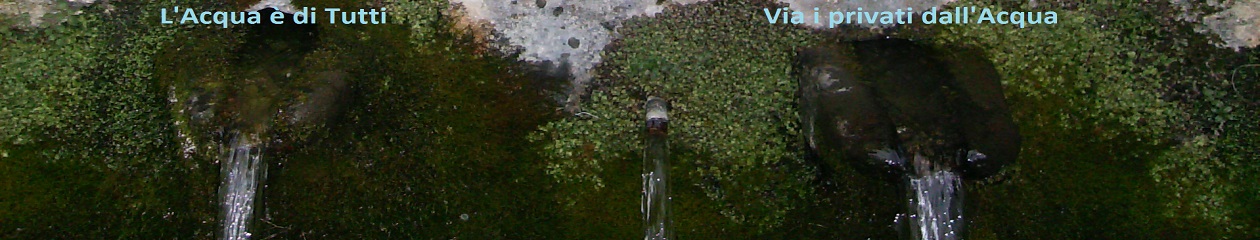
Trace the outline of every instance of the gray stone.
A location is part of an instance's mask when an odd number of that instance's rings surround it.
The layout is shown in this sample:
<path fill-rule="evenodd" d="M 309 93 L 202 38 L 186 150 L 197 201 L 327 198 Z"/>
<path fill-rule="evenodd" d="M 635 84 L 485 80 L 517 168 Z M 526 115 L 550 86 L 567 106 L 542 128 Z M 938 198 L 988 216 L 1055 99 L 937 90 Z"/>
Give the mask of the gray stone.
<path fill-rule="evenodd" d="M 7 18 L 16 18 L 16 27 L 37 27 L 46 26 L 46 23 L 57 23 L 65 20 L 66 16 L 81 14 L 80 8 L 96 3 L 96 0 L 64 0 L 60 1 L 44 0 L 15 0 L 13 1 L 0 1 L 0 20 L 4 20 Z"/>

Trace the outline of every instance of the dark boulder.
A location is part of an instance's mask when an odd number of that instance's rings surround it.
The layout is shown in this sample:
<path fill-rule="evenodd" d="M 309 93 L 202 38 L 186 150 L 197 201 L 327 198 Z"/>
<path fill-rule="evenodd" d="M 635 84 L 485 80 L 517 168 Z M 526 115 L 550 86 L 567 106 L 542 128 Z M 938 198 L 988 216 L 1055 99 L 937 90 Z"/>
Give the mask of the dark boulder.
<path fill-rule="evenodd" d="M 988 177 L 1018 156 L 1020 137 L 1005 104 L 998 75 L 992 64 L 979 51 L 963 48 L 951 51 L 939 50 L 903 39 L 881 39 L 825 45 L 804 50 L 799 53 L 796 71 L 800 85 L 800 108 L 805 137 L 809 148 L 825 161 L 847 162 L 862 171 L 882 177 L 897 178 L 905 174 L 941 170 L 954 170 L 973 180 Z"/>

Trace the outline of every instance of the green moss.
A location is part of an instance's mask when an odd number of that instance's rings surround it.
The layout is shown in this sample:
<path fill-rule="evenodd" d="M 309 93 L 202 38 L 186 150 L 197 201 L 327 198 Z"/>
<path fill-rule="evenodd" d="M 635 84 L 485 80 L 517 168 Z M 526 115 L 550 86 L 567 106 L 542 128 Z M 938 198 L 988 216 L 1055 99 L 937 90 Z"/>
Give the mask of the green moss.
<path fill-rule="evenodd" d="M 1213 147 L 1217 145 L 1208 136 L 1200 136 L 1168 151 L 1157 158 L 1157 162 L 1152 167 L 1151 172 L 1157 184 L 1165 185 L 1169 193 L 1165 202 L 1165 217 L 1177 219 L 1202 219 L 1214 225 L 1242 228 L 1242 225 L 1230 226 L 1233 205 L 1228 198 L 1237 191 L 1236 187 L 1228 182 L 1223 173 L 1229 171 L 1228 161 L 1223 161 L 1216 159 L 1220 157 Z M 1216 229 L 1220 231 L 1225 229 Z"/>
<path fill-rule="evenodd" d="M 937 41 L 947 45 L 973 43 L 985 46 L 1003 78 L 1007 96 L 1026 141 L 1021 162 L 996 179 L 974 189 L 968 205 L 977 207 L 975 231 L 1000 238 L 1048 237 L 1149 238 L 1152 231 L 1175 232 L 1174 238 L 1215 238 L 1243 235 L 1249 221 L 1237 221 L 1247 200 L 1239 198 L 1240 176 L 1249 169 L 1236 160 L 1248 153 L 1223 149 L 1222 139 L 1236 140 L 1246 129 L 1224 136 L 1217 130 L 1200 131 L 1244 117 L 1236 112 L 1246 104 L 1224 93 L 1220 83 L 1212 78 L 1226 72 L 1210 66 L 1229 62 L 1232 55 L 1215 48 L 1166 9 L 1132 1 L 1105 1 L 1096 6 L 1084 6 L 1075 10 L 1058 10 L 1060 23 L 1023 29 L 992 25 L 955 25 L 944 27 Z M 1029 218 L 1055 220 L 1030 222 L 996 220 Z M 1203 90 L 1205 94 L 1186 97 L 1186 92 Z M 1004 6 L 1024 10 L 1029 6 Z M 990 4 L 965 2 L 983 7 Z M 1033 210 L 1050 206 L 1055 210 Z"/>
<path fill-rule="evenodd" d="M 449 2 L 442 0 L 405 0 L 403 1 L 395 1 L 390 7 L 392 11 L 396 11 L 401 14 L 392 15 L 395 21 L 409 27 L 412 34 L 412 42 L 421 48 L 429 45 L 435 42 L 444 31 L 441 26 L 447 26 L 440 21 L 449 21 L 452 19 L 443 18 L 442 11 L 448 8 Z"/>
<path fill-rule="evenodd" d="M 1145 51 L 1154 43 L 1123 37 L 1120 32 L 1101 28 L 1102 20 L 1090 14 L 1071 11 L 1060 11 L 1058 25 L 1047 25 L 1024 29 L 988 24 L 948 25 L 939 35 L 938 41 L 945 45 L 960 44 L 976 44 L 986 47 L 1002 75 L 1008 98 L 1014 99 L 1015 105 L 1053 102 L 1058 105 L 1043 112 L 1017 111 L 1016 115 L 1039 118 L 1038 123 L 1058 123 L 1057 127 L 1080 129 L 1115 125 L 1119 131 L 1103 131 L 1099 142 L 1117 140 L 1123 144 L 1135 143 L 1152 145 L 1167 141 L 1169 135 L 1185 118 L 1184 111 L 1174 104 L 1161 99 L 1160 87 L 1164 80 L 1160 70 L 1171 63 L 1172 59 L 1162 53 Z M 1119 138 L 1127 132 L 1137 134 L 1131 138 Z"/>
<path fill-rule="evenodd" d="M 603 180 L 614 176 L 638 174 L 610 170 L 606 168 L 624 161 L 635 162 L 642 147 L 639 135 L 645 117 L 640 103 L 650 95 L 662 97 L 671 103 L 671 152 L 696 152 L 689 156 L 671 156 L 677 166 L 689 166 L 675 171 L 691 182 L 674 182 L 680 186 L 698 185 L 723 215 L 749 229 L 768 230 L 779 226 L 788 212 L 811 191 L 803 185 L 810 179 L 807 171 L 803 171 L 797 138 L 798 131 L 794 101 L 795 84 L 789 73 L 795 48 L 812 44 L 819 39 L 805 30 L 783 25 L 769 25 L 749 13 L 766 6 L 757 4 L 722 2 L 693 5 L 667 11 L 655 17 L 632 20 L 621 31 L 626 36 L 605 55 L 588 102 L 583 105 L 584 114 L 545 125 L 534 138 L 547 144 L 544 153 L 550 158 L 548 172 L 563 183 L 584 186 L 596 190 L 609 186 Z M 691 229 L 679 229 L 680 235 Z"/>
<path fill-rule="evenodd" d="M 484 239 L 522 238 L 529 239 L 561 239 L 555 202 L 535 145 L 521 138 L 550 117 L 541 79 L 526 78 L 510 60 L 487 57 L 476 52 L 476 46 L 462 44 L 456 36 L 444 31 L 423 47 L 412 41 L 421 35 L 406 25 L 349 26 L 320 24 L 318 48 L 302 60 L 310 72 L 327 65 L 346 71 L 347 90 L 341 98 L 345 111 L 317 127 L 297 127 L 277 122 L 276 137 L 285 139 L 270 160 L 279 167 L 269 169 L 269 184 L 264 201 L 271 216 L 265 218 L 258 235 L 291 238 L 318 236 L 335 238 Z M 439 24 L 435 29 L 448 29 Z"/>
<path fill-rule="evenodd" d="M 69 16 L 66 22 L 45 27 L 4 33 L 4 48 L 0 53 L 0 87 L 6 92 L 0 101 L 5 107 L 0 112 L 0 146 L 7 156 L 0 158 L 0 168 L 4 168 L 6 181 L 0 201 L 22 204 L 6 204 L 0 212 L 0 221 L 6 222 L 0 234 L 7 237 L 52 238 L 189 238 L 210 232 L 202 222 L 215 218 L 211 203 L 186 200 L 213 197 L 213 181 L 208 172 L 192 163 L 178 161 L 175 133 L 164 90 L 154 79 L 154 55 L 180 29 L 166 25 L 148 24 L 156 21 L 156 5 L 177 4 L 170 2 L 137 2 L 114 3 L 111 14 L 99 5 L 86 8 L 82 14 Z"/>
<path fill-rule="evenodd" d="M 27 34 L 7 33 L 4 40 L 6 47 L 0 50 L 0 54 L 6 56 L 0 72 L 4 84 L 0 86 L 6 94 L 0 96 L 0 101 L 5 107 L 0 110 L 0 117 L 3 121 L 4 128 L 0 128 L 0 140 L 9 144 L 27 144 L 40 140 L 38 135 L 50 128 L 68 128 L 72 123 L 69 115 L 74 112 L 61 110 L 69 107 L 73 104 L 87 101 L 88 82 L 82 80 L 87 70 L 93 67 L 93 57 L 102 53 L 101 44 L 105 39 L 101 32 L 89 30 L 87 24 L 100 23 L 97 17 L 85 16 L 72 22 L 70 26 L 39 29 Z"/>
<path fill-rule="evenodd" d="M 258 236 L 357 238 L 641 238 L 639 218 L 641 102 L 650 94 L 672 101 L 675 225 L 679 236 L 717 238 L 882 238 L 897 234 L 887 225 L 901 207 L 895 187 L 840 166 L 819 182 L 800 150 L 790 68 L 795 48 L 816 44 L 823 37 L 790 26 L 766 24 L 759 14 L 765 3 L 719 1 L 673 9 L 657 17 L 634 19 L 618 31 L 625 36 L 607 51 L 582 115 L 556 120 L 538 85 L 548 80 L 523 77 L 511 61 L 482 54 L 442 16 L 446 1 L 416 0 L 391 3 L 392 26 L 320 26 L 322 48 L 303 56 L 265 61 L 301 61 L 292 68 L 305 71 L 346 70 L 351 77 L 346 112 L 319 126 L 295 126 L 273 121 L 275 138 L 296 141 L 268 146 L 273 172 L 263 200 L 270 214 L 263 218 Z M 1021 29 L 995 25 L 914 26 L 944 46 L 959 44 L 984 46 L 1004 77 L 1008 100 L 1026 139 L 1022 159 L 995 178 L 968 186 L 967 211 L 973 239 L 1051 239 L 1253 238 L 1260 223 L 1260 171 L 1256 100 L 1260 88 L 1247 84 L 1260 70 L 1241 66 L 1260 62 L 1255 50 L 1248 56 L 1212 49 L 1211 40 L 1172 20 L 1177 14 L 1140 1 L 1117 0 L 1059 10 L 1060 24 Z M 170 89 L 192 86 L 275 97 L 262 105 L 283 106 L 303 99 L 270 88 L 290 89 L 310 85 L 299 79 L 259 87 L 233 82 L 272 69 L 232 66 L 240 32 L 195 26 L 154 24 L 158 7 L 196 6 L 200 9 L 225 9 L 224 4 L 199 4 L 188 1 L 112 1 L 113 14 L 93 6 L 62 24 L 34 29 L 0 31 L 0 139 L 0 236 L 7 238 L 211 238 L 215 231 L 217 170 L 212 150 L 190 158 L 180 156 L 178 132 L 206 132 L 227 120 L 196 126 L 175 124 L 191 120 L 169 104 Z M 370 3 L 310 0 L 297 5 L 367 7 Z M 1051 1 L 1036 10 L 1076 4 Z M 1034 9 L 1005 2 L 1006 9 Z M 200 77 L 209 82 L 176 82 Z"/>

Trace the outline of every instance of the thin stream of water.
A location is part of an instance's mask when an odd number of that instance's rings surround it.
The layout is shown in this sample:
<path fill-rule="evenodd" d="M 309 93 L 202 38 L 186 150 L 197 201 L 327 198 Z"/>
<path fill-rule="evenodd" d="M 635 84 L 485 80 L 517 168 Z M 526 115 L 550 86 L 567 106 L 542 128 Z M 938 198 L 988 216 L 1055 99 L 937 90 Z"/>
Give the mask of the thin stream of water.
<path fill-rule="evenodd" d="M 645 231 L 645 239 L 654 240 L 674 239 L 672 228 L 672 221 L 670 214 L 670 205 L 671 199 L 668 184 L 668 158 L 667 119 L 664 100 L 652 97 L 648 99 L 647 107 L 648 111 L 647 128 L 648 134 L 643 165 L 643 196 L 641 208 L 644 217 Z"/>
<path fill-rule="evenodd" d="M 907 186 L 911 197 L 908 204 L 910 230 L 912 234 L 912 239 L 927 240 L 949 240 L 958 239 L 963 227 L 962 204 L 962 180 L 959 175 L 951 171 L 946 170 L 930 172 L 922 176 L 913 176 L 908 178 Z"/>
<path fill-rule="evenodd" d="M 224 160 L 221 164 L 221 171 L 222 179 L 220 183 L 221 217 L 222 232 L 220 238 L 227 240 L 237 240 L 248 239 L 251 235 L 248 228 L 251 222 L 255 207 L 255 199 L 259 188 L 259 184 L 266 175 L 266 166 L 263 161 L 261 152 L 262 148 L 251 141 L 249 137 L 238 135 L 232 139 Z"/>

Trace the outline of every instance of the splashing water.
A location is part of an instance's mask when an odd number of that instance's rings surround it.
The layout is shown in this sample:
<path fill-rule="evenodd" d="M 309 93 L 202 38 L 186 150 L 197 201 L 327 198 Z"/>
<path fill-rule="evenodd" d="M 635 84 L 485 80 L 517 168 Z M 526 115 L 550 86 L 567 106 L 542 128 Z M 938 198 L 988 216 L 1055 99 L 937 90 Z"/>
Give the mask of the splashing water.
<path fill-rule="evenodd" d="M 231 140 L 231 148 L 227 150 L 221 172 L 222 179 L 220 183 L 221 215 L 221 224 L 223 228 L 221 238 L 229 240 L 247 239 L 252 235 L 247 231 L 254 212 L 255 197 L 259 189 L 259 184 L 266 174 L 266 165 L 262 162 L 261 147 L 255 144 L 249 136 L 242 136 L 238 135 Z"/>
<path fill-rule="evenodd" d="M 645 239 L 656 240 L 673 239 L 672 222 L 670 215 L 670 204 L 671 200 L 667 183 L 669 166 L 668 162 L 667 119 L 664 101 L 658 98 L 650 97 L 647 104 L 648 112 L 647 128 L 648 134 L 643 167 L 643 196 L 641 205 L 645 226 Z"/>
<path fill-rule="evenodd" d="M 907 187 L 911 197 L 908 202 L 910 231 L 913 239 L 928 240 L 959 239 L 963 227 L 962 204 L 962 180 L 956 173 L 945 170 L 908 177 Z"/>

